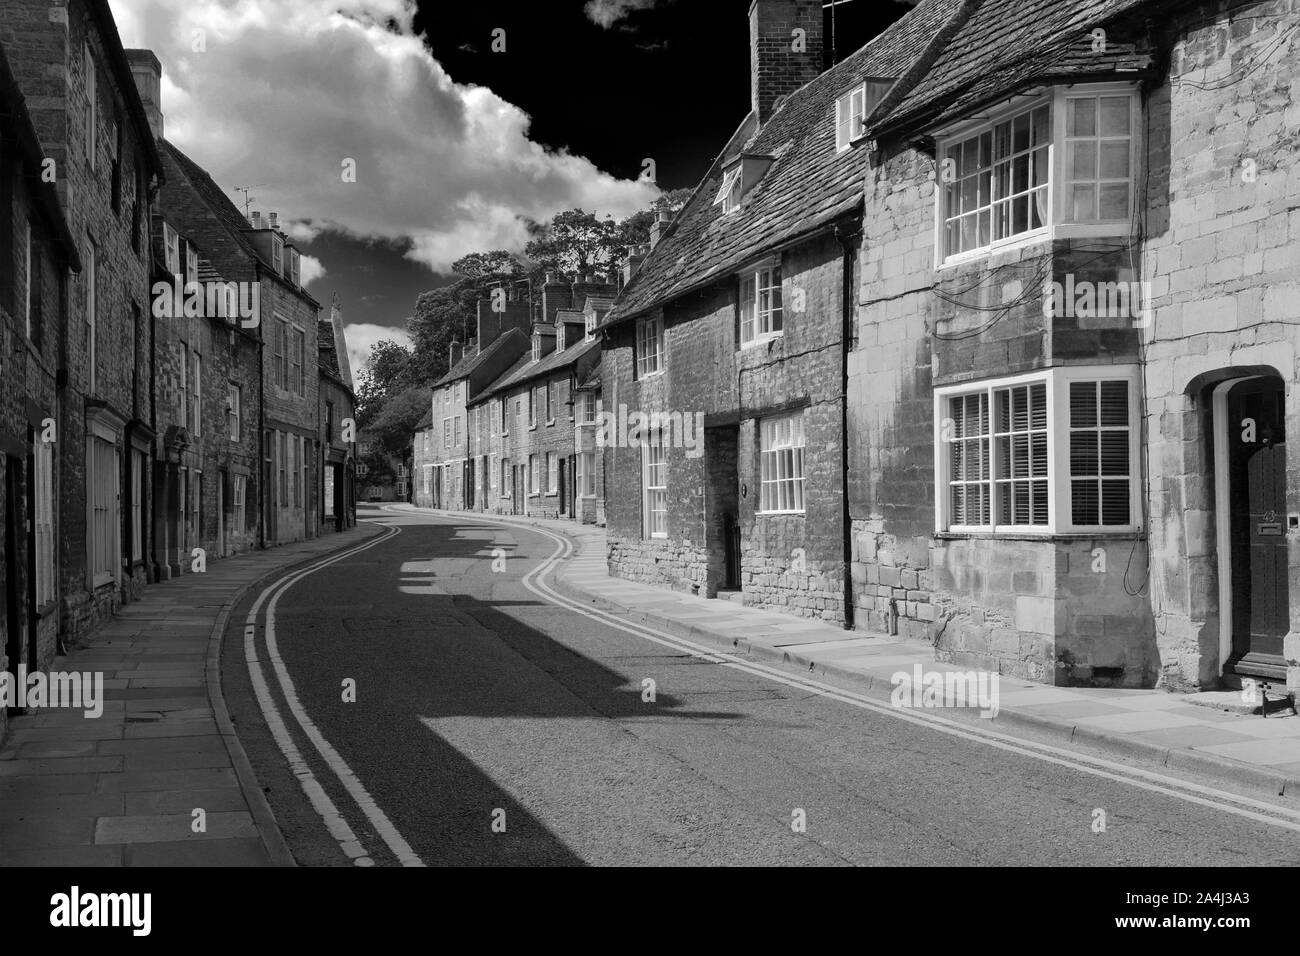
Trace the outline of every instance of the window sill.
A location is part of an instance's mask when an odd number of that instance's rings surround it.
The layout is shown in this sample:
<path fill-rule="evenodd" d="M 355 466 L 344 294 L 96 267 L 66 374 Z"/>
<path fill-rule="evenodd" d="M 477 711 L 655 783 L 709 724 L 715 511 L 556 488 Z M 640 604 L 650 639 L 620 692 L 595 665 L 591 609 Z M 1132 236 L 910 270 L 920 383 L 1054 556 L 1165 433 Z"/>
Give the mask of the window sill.
<path fill-rule="evenodd" d="M 805 508 L 800 510 L 764 511 L 756 511 L 756 517 L 775 517 L 792 516 L 805 517 L 807 512 Z"/>
<path fill-rule="evenodd" d="M 783 338 L 783 330 L 778 332 L 768 333 L 757 337 L 746 342 L 742 342 L 739 351 L 744 351 L 758 347 Z"/>
<path fill-rule="evenodd" d="M 1139 530 L 1125 529 L 1085 532 L 977 531 L 935 531 L 932 538 L 939 540 L 987 539 L 1050 542 L 1073 542 L 1103 538 L 1114 540 L 1146 540 L 1147 534 Z"/>
<path fill-rule="evenodd" d="M 552 419 L 547 420 L 546 425 L 548 427 L 553 427 L 556 423 L 556 419 L 552 418 Z"/>
<path fill-rule="evenodd" d="M 1018 251 L 1038 245 L 1049 244 L 1058 240 L 1094 238 L 1110 238 L 1121 239 L 1132 238 L 1132 224 L 1130 220 L 1116 221 L 1111 222 L 1071 223 L 1045 227 L 990 245 L 949 256 L 937 264 L 936 271 L 941 275 L 964 266 L 982 262 L 1003 253 Z"/>
<path fill-rule="evenodd" d="M 662 368 L 655 371 L 639 374 L 636 378 L 637 381 L 642 381 L 660 376 L 664 373 L 664 369 Z"/>

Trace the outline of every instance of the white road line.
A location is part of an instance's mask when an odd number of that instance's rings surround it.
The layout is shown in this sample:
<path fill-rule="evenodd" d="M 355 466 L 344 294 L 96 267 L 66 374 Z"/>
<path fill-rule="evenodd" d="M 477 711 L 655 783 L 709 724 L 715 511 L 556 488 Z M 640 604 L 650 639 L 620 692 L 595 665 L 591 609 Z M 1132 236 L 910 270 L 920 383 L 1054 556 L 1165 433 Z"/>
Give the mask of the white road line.
<path fill-rule="evenodd" d="M 425 865 L 366 790 L 350 767 L 320 732 L 301 704 L 275 639 L 275 610 L 280 597 L 298 581 L 328 566 L 387 541 L 401 532 L 400 527 L 390 527 L 389 532 L 369 542 L 282 577 L 261 593 L 250 610 L 246 623 L 245 650 L 251 677 L 256 669 L 254 683 L 259 702 L 276 739 L 313 805 L 348 856 L 361 866 L 373 865 L 343 817 L 321 787 L 292 741 L 262 677 L 254 643 L 256 619 L 264 601 L 266 605 L 264 635 L 268 659 L 274 669 L 288 708 L 302 730 L 389 849 L 403 866 L 420 867 Z M 277 723 L 283 734 L 273 732 Z"/>
<path fill-rule="evenodd" d="M 508 528 L 534 531 L 558 544 L 555 551 L 520 580 L 528 590 L 543 599 L 608 626 L 713 663 L 717 663 L 866 710 L 980 744 L 1083 772 L 1088 774 L 1288 830 L 1300 833 L 1300 811 L 1152 771 L 1049 745 L 1028 741 L 992 730 L 976 730 L 948 718 L 917 711 L 903 711 L 858 694 L 813 679 L 797 676 L 671 635 L 647 625 L 627 623 L 601 610 L 584 606 L 554 591 L 544 580 L 554 567 L 569 556 L 573 549 L 571 539 L 543 528 L 473 515 L 474 519 Z"/>

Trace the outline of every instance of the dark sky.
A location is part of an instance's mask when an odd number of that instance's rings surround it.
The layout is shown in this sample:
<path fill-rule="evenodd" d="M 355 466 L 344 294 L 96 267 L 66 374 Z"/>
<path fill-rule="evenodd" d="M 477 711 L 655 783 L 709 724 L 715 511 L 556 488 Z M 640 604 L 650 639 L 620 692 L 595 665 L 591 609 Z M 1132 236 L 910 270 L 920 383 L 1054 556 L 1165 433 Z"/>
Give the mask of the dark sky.
<path fill-rule="evenodd" d="M 485 86 L 533 116 L 532 140 L 585 157 L 603 170 L 621 178 L 636 179 L 647 156 L 655 159 L 660 187 L 668 189 L 695 185 L 749 108 L 748 0 L 622 0 L 624 5 L 644 5 L 607 30 L 585 14 L 585 0 L 420 0 L 416 28 L 424 33 L 434 55 L 457 83 Z M 306 249 L 325 263 L 330 273 L 311 288 L 325 303 L 333 289 L 343 292 L 346 321 L 402 327 L 419 293 L 450 281 L 403 257 L 400 245 L 365 244 L 325 235 Z M 889 0 L 848 0 L 835 9 L 835 26 L 840 60 L 908 11 L 910 5 Z M 492 31 L 506 30 L 507 55 L 490 52 Z"/>

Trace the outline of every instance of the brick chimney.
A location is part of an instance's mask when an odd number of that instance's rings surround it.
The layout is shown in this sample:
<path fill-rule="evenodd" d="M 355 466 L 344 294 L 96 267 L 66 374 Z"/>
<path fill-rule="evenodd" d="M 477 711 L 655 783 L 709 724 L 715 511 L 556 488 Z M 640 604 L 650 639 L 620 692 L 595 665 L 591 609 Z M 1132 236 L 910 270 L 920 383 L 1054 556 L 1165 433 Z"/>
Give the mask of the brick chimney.
<path fill-rule="evenodd" d="M 450 343 L 449 358 L 449 369 L 454 368 L 461 360 L 463 356 L 463 344 L 458 340 L 454 340 Z"/>
<path fill-rule="evenodd" d="M 751 106 L 761 125 L 765 124 L 774 112 L 777 99 L 793 92 L 815 79 L 822 72 L 824 35 L 822 0 L 754 0 L 750 8 L 751 90 Z"/>
<path fill-rule="evenodd" d="M 557 312 L 562 309 L 570 309 L 574 307 L 574 300 L 572 287 L 567 283 L 555 271 L 548 271 L 545 276 L 545 283 L 542 290 L 542 309 L 539 321 L 544 324 L 554 324 Z"/>
<path fill-rule="evenodd" d="M 164 125 L 160 93 L 162 66 L 155 54 L 149 49 L 127 49 L 125 53 L 137 89 L 144 106 L 146 115 L 151 131 L 156 139 L 162 139 L 164 131 Z"/>

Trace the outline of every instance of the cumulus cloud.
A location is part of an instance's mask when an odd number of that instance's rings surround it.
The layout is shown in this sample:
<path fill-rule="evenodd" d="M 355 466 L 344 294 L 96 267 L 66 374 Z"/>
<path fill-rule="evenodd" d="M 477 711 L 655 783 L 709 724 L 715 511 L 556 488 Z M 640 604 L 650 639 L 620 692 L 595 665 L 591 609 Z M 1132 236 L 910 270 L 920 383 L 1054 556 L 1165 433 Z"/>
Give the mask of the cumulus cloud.
<path fill-rule="evenodd" d="M 327 273 L 324 265 L 315 257 L 307 255 L 300 255 L 300 279 L 304 287 L 314 281 L 323 277 Z"/>
<path fill-rule="evenodd" d="M 643 10 L 653 8 L 659 0 L 588 0 L 584 8 L 585 15 L 594 23 L 606 29 L 610 29 L 634 11 Z"/>
<path fill-rule="evenodd" d="M 369 323 L 345 324 L 344 333 L 351 366 L 358 378 L 364 377 L 373 345 L 383 340 L 390 340 L 410 350 L 413 346 L 412 338 L 405 330 Z"/>
<path fill-rule="evenodd" d="M 560 210 L 577 206 L 620 218 L 647 206 L 657 193 L 648 183 L 615 179 L 578 155 L 547 150 L 529 139 L 530 116 L 489 89 L 455 83 L 414 33 L 412 0 L 147 0 L 110 0 L 126 46 L 152 48 L 164 65 L 163 102 L 166 135 L 226 186 L 257 182 L 255 209 L 279 212 L 291 234 L 304 240 L 326 228 L 361 239 L 409 240 L 410 257 L 442 272 L 465 252 L 498 247 L 520 249 L 527 238 L 520 216 L 544 220 Z M 611 11 L 642 5 L 646 0 L 600 0 L 595 5 Z M 355 166 L 355 182 L 345 181 L 345 166 Z"/>

